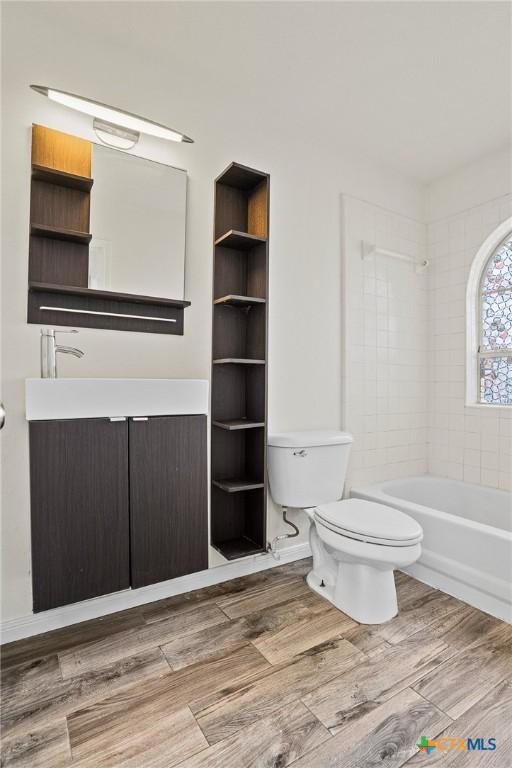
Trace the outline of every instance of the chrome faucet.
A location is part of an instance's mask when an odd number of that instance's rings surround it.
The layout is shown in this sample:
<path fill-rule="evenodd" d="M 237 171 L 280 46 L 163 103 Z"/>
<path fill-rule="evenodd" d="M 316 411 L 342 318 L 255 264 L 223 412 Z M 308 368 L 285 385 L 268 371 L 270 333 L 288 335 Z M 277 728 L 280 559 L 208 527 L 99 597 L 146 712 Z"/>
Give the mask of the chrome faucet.
<path fill-rule="evenodd" d="M 58 345 L 56 344 L 55 329 L 41 329 L 41 378 L 57 378 L 57 353 L 71 354 L 81 359 L 84 355 L 83 351 L 74 347 Z M 78 333 L 75 329 L 68 331 L 59 331 L 59 333 Z"/>

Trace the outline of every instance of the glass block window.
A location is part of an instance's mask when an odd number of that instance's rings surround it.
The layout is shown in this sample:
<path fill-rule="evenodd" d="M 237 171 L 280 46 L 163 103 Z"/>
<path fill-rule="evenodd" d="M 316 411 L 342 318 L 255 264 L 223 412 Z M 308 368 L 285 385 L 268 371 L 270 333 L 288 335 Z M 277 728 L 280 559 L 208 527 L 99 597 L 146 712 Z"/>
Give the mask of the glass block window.
<path fill-rule="evenodd" d="M 480 402 L 497 405 L 512 405 L 512 235 L 509 235 L 492 254 L 483 271 L 480 294 L 480 336 L 479 355 Z"/>

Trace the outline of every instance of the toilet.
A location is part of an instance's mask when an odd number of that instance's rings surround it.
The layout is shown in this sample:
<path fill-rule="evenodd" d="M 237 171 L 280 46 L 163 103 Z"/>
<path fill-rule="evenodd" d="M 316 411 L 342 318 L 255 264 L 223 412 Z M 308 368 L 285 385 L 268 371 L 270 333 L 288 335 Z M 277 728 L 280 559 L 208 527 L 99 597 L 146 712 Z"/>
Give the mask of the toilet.
<path fill-rule="evenodd" d="M 354 438 L 349 433 L 331 430 L 276 433 L 268 437 L 268 470 L 270 489 L 273 500 L 283 507 L 304 508 L 311 522 L 309 534 L 314 566 L 307 576 L 307 583 L 315 591 L 358 622 L 364 624 L 381 624 L 393 618 L 398 612 L 393 570 L 408 567 L 420 557 L 423 533 L 420 525 L 411 517 L 392 507 L 361 499 L 342 499 L 350 449 Z"/>

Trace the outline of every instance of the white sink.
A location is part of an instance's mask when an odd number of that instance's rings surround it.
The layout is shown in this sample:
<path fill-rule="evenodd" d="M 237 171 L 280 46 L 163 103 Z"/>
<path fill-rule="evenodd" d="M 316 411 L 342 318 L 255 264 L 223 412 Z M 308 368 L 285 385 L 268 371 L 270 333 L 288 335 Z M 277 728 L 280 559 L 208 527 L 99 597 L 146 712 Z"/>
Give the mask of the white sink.
<path fill-rule="evenodd" d="M 195 379 L 109 379 L 79 378 L 43 379 L 26 379 L 26 417 L 28 421 L 40 420 L 106 417 L 204 414 L 208 414 L 208 381 Z"/>

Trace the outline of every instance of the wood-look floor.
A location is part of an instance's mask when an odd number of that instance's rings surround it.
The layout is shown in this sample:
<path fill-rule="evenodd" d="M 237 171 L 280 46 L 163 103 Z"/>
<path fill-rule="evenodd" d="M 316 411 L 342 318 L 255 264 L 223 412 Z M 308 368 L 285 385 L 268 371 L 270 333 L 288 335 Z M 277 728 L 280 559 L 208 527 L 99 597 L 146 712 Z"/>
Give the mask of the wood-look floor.
<path fill-rule="evenodd" d="M 19 768 L 247 768 L 359 768 L 417 766 L 508 768 L 512 766 L 512 627 L 399 573 L 396 578 L 401 613 L 385 626 L 360 626 L 309 590 L 303 578 L 311 562 L 301 561 L 2 647 L 2 767 Z M 496 737 L 497 751 L 419 753 L 415 745 L 421 736 Z"/>

